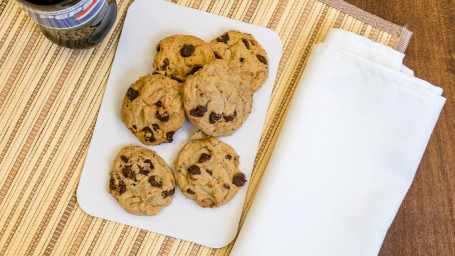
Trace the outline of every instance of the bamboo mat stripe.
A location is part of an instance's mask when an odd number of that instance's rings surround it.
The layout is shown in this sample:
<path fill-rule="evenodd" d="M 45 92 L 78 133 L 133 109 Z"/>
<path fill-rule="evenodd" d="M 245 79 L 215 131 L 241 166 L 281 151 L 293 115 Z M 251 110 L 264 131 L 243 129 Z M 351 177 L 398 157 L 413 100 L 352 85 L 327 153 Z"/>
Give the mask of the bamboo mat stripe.
<path fill-rule="evenodd" d="M 1 0 L 0 5 L 0 231 L 0 255 L 112 255 L 215 256 L 228 255 L 234 243 L 221 249 L 210 248 L 189 242 L 93 217 L 84 213 L 78 205 L 75 193 L 102 99 L 121 30 L 131 0 L 118 0 L 118 19 L 108 37 L 98 47 L 87 50 L 72 50 L 58 47 L 47 40 L 36 26 L 19 7 L 15 1 Z M 341 0 L 273 0 L 267 1 L 251 0 L 229 1 L 203 0 L 172 0 L 177 4 L 269 28 L 277 32 L 283 41 L 283 56 L 280 62 L 270 103 L 241 219 L 241 226 L 250 207 L 280 131 L 295 90 L 314 44 L 323 40 L 329 28 L 335 27 L 351 31 L 404 52 L 412 34 L 406 28 L 383 20 Z"/>

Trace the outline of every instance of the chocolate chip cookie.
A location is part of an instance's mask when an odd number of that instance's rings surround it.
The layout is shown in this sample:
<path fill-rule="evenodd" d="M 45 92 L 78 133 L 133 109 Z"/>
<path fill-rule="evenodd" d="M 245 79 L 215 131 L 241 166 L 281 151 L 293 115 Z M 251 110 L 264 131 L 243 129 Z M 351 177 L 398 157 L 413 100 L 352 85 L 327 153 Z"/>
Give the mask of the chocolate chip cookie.
<path fill-rule="evenodd" d="M 184 82 L 188 76 L 194 73 L 204 65 L 214 60 L 215 56 L 208 43 L 197 37 L 189 35 L 175 35 L 163 39 L 159 42 L 156 48 L 157 52 L 153 65 L 155 72 L 168 76 L 180 82 Z"/>
<path fill-rule="evenodd" d="M 213 50 L 216 58 L 223 59 L 240 63 L 243 69 L 247 71 L 250 78 L 253 91 L 257 91 L 261 87 L 268 77 L 268 61 L 266 52 L 250 33 L 248 34 L 237 31 L 229 31 L 213 40 L 209 43 Z"/>
<path fill-rule="evenodd" d="M 182 149 L 179 154 L 175 163 L 175 175 L 176 181 L 182 192 L 187 198 L 195 200 L 200 206 L 214 208 L 225 204 L 231 200 L 237 192 L 246 182 L 246 176 L 238 169 L 239 157 L 233 148 L 214 137 L 207 137 L 189 141 Z"/>
<path fill-rule="evenodd" d="M 114 166 L 110 173 L 109 186 L 109 191 L 126 211 L 132 214 L 139 215 L 147 215 L 152 216 L 158 213 L 172 202 L 175 190 L 175 182 L 173 174 L 171 170 L 160 156 L 153 151 L 139 146 L 126 146 L 121 149 L 114 161 Z"/>
<path fill-rule="evenodd" d="M 224 60 L 216 60 L 207 64 L 195 74 L 188 78 L 183 87 L 183 97 L 184 109 L 190 121 L 203 132 L 211 136 L 225 136 L 233 134 L 244 122 L 247 118 L 251 110 L 253 99 L 253 92 L 250 85 L 250 80 L 247 73 L 241 68 L 239 63 L 231 62 Z"/>
<path fill-rule="evenodd" d="M 166 142 L 172 142 L 174 133 L 183 126 L 185 119 L 181 96 L 181 84 L 170 78 L 159 74 L 143 76 L 129 87 L 124 98 L 121 113 L 121 118 L 131 132 L 145 145 L 157 145 Z"/>

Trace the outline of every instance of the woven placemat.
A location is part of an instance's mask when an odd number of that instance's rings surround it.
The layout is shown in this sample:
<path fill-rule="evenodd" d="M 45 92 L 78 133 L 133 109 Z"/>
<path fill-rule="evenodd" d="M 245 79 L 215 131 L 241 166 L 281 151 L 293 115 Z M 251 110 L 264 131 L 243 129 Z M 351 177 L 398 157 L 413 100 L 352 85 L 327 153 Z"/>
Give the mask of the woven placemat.
<path fill-rule="evenodd" d="M 75 193 L 107 80 L 122 26 L 130 0 L 117 0 L 119 16 L 114 29 L 102 44 L 91 50 L 76 51 L 58 47 L 49 42 L 14 0 L 0 0 L 0 245 L 0 255 L 228 255 L 232 245 L 219 249 L 213 249 L 189 242 L 92 217 L 84 213 L 78 205 Z M 408 30 L 367 13 L 340 0 L 280 0 L 270 1 L 248 0 L 235 1 L 197 0 L 179 0 L 172 2 L 193 8 L 270 28 L 279 34 L 283 42 L 284 48 L 253 174 L 250 181 L 242 218 L 242 222 L 249 208 L 278 136 L 286 111 L 313 45 L 323 39 L 329 28 L 336 27 L 357 33 L 403 52 L 408 44 L 411 34 Z"/>

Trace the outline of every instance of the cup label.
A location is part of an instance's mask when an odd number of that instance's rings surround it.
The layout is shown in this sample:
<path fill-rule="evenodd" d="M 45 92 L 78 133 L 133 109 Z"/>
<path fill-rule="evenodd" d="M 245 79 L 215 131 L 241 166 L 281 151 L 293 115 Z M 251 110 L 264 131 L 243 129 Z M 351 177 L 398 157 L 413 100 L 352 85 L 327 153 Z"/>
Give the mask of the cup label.
<path fill-rule="evenodd" d="M 34 10 L 27 6 L 22 6 L 23 10 L 34 20 L 41 25 L 52 28 L 60 29 L 64 29 L 73 28 L 81 25 L 87 22 L 91 19 L 102 10 L 105 5 L 107 7 L 107 0 L 83 0 L 70 7 L 63 10 L 55 11 L 46 11 Z"/>

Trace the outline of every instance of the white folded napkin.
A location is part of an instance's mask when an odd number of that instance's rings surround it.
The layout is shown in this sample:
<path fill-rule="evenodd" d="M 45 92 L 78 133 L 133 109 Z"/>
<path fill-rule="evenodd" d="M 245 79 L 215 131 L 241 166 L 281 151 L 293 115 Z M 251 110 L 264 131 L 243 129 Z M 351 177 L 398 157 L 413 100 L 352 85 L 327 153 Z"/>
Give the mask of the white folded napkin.
<path fill-rule="evenodd" d="M 275 149 L 251 208 L 230 255 L 350 255 L 377 255 L 386 234 L 412 181 L 431 134 L 445 101 L 441 89 L 413 76 L 413 72 L 402 65 L 404 55 L 388 47 L 347 31 L 331 28 L 324 42 L 315 45 L 295 94 Z"/>

